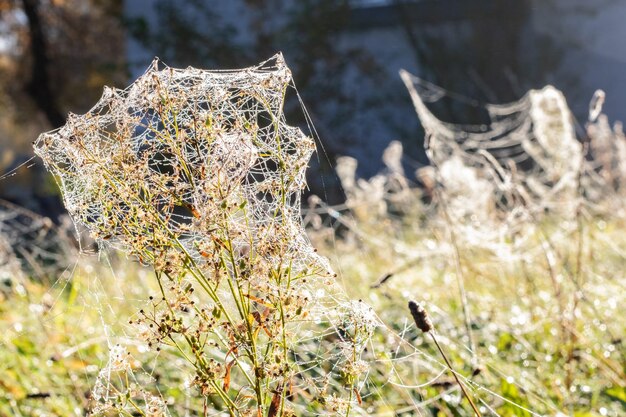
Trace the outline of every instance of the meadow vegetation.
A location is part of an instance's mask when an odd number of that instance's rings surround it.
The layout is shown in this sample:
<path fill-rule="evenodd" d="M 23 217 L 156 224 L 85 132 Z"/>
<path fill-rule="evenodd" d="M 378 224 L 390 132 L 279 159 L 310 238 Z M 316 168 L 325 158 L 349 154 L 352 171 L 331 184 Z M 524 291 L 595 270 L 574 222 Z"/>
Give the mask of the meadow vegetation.
<path fill-rule="evenodd" d="M 3 209 L 0 248 L 0 416 L 138 415 L 149 416 L 247 416 L 338 415 L 407 416 L 537 415 L 620 416 L 626 409 L 626 369 L 623 312 L 626 262 L 625 139 L 618 125 L 612 129 L 603 115 L 592 113 L 581 141 L 577 140 L 562 96 L 550 89 L 532 93 L 514 112 L 526 105 L 530 123 L 509 131 L 534 163 L 519 168 L 485 145 L 494 141 L 436 121 L 421 100 L 425 87 L 404 76 L 428 135 L 431 164 L 413 175 L 404 172 L 402 145 L 393 141 L 382 156 L 386 169 L 371 179 L 356 178 L 357 161 L 340 157 L 335 168 L 347 196 L 345 204 L 333 207 L 314 195 L 300 208 L 305 169 L 314 146 L 312 138 L 287 125 L 281 110 L 286 92 L 294 85 L 280 55 L 273 60 L 241 71 L 213 72 L 152 67 L 127 90 L 109 90 L 87 116 L 71 116 L 63 128 L 40 136 L 35 149 L 58 179 L 69 214 L 77 222 L 83 252 L 73 250 L 67 230 L 29 212 L 32 235 L 31 243 L 58 242 L 40 253 L 17 250 L 23 220 L 15 221 L 14 208 Z M 469 149 L 459 145 L 458 136 L 476 141 Z M 86 254 L 97 246 L 99 256 Z M 498 121 L 506 119 L 501 106 Z"/>

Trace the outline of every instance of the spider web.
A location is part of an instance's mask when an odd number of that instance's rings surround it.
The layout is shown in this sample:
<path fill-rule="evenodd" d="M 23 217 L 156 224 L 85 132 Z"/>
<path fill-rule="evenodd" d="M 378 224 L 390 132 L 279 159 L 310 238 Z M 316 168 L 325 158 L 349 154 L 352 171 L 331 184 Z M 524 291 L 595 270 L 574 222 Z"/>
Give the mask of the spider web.
<path fill-rule="evenodd" d="M 507 104 L 479 104 L 471 100 L 469 104 L 483 108 L 490 119 L 490 123 L 481 125 L 462 125 L 445 122 L 437 118 L 429 108 L 445 97 L 468 102 L 461 96 L 450 93 L 442 88 L 410 74 L 403 70 L 400 75 L 409 91 L 416 111 L 426 133 L 426 151 L 431 162 L 437 170 L 438 178 L 448 193 L 455 196 L 460 203 L 455 209 L 460 216 L 487 214 L 497 206 L 503 211 L 510 211 L 523 204 L 535 213 L 546 209 L 563 212 L 572 210 L 571 203 L 579 187 L 578 180 L 583 168 L 583 149 L 575 134 L 573 118 L 562 93 L 550 85 L 540 90 L 531 90 L 518 101 Z"/>
<path fill-rule="evenodd" d="M 224 244 L 214 232 L 226 224 L 234 233 L 235 264 L 254 253 L 264 252 L 263 262 L 274 268 L 282 264 L 287 253 L 292 271 L 309 271 L 311 279 L 298 285 L 293 293 L 296 307 L 303 299 L 308 314 L 289 328 L 294 334 L 290 345 L 300 375 L 292 386 L 294 412 L 300 415 L 369 415 L 372 410 L 396 410 L 418 414 L 436 398 L 420 400 L 422 388 L 437 380 L 448 367 L 406 341 L 417 338 L 416 328 L 406 321 L 401 335 L 385 325 L 365 302 L 350 300 L 336 284 L 327 261 L 316 254 L 303 230 L 300 209 L 300 193 L 305 186 L 304 172 L 315 146 L 312 137 L 287 124 L 283 112 L 285 92 L 295 86 L 281 55 L 243 70 L 214 71 L 169 68 L 157 61 L 126 90 L 106 89 L 101 100 L 85 116 L 70 115 L 67 125 L 41 136 L 36 143 L 36 152 L 56 176 L 70 215 L 105 247 L 125 250 L 142 263 L 170 268 L 176 277 L 176 261 L 183 252 L 204 270 L 210 269 L 214 251 Z M 108 413 L 120 398 L 133 397 L 148 415 L 168 415 L 171 406 L 161 389 L 149 389 L 158 370 L 171 369 L 181 375 L 176 382 L 194 398 L 190 366 L 168 350 L 158 353 L 153 365 L 138 365 L 126 346 L 138 346 L 145 352 L 156 338 L 139 312 L 131 318 L 140 326 L 128 326 L 123 336 L 106 333 L 111 356 L 93 383 L 94 412 Z M 446 140 L 464 133 L 444 124 L 441 136 L 430 134 L 431 152 L 443 167 L 450 149 L 457 153 L 461 166 L 474 170 L 478 163 L 503 184 L 507 183 L 502 167 L 508 157 L 523 154 L 524 144 L 536 150 L 536 163 L 524 181 L 532 192 L 542 192 L 541 187 L 531 188 L 535 176 L 539 184 L 552 184 L 558 177 L 552 165 L 539 163 L 547 155 L 541 144 L 539 122 L 531 129 L 521 117 L 532 113 L 525 105 L 492 108 L 493 116 L 515 136 L 526 137 L 504 154 L 474 151 L 508 133 L 502 129 L 497 136 L 479 131 L 472 133 L 473 149 L 460 143 L 446 144 Z M 383 156 L 391 174 L 373 185 L 372 190 L 393 190 L 394 204 L 402 205 L 408 184 L 399 160 L 402 148 L 395 144 Z M 187 276 L 178 276 L 178 282 L 163 291 L 183 310 L 203 303 L 202 298 L 185 290 L 194 282 Z M 165 250 L 156 237 L 147 243 L 136 237 L 157 235 L 157 227 L 146 227 L 141 218 L 164 226 L 181 243 L 178 251 Z M 115 316 L 114 301 L 98 298 L 104 284 L 95 280 L 90 290 L 97 300 L 89 306 L 98 309 L 106 330 L 106 317 Z M 549 122 L 559 121 L 559 95 L 549 92 L 534 101 L 558 114 Z M 498 395 L 463 377 L 472 389 L 489 393 L 482 400 L 485 407 Z M 276 292 L 277 288 L 262 280 L 254 282 L 259 294 Z M 158 300 L 147 302 L 147 311 L 162 315 L 163 303 Z M 139 304 L 147 301 L 137 294 L 119 294 L 120 299 Z M 196 326 L 200 315 L 186 311 L 185 326 Z M 225 365 L 230 353 L 216 349 L 212 355 Z M 205 415 L 224 415 L 221 410 L 206 408 Z M 346 383 L 346 375 L 358 377 L 350 389 Z M 238 388 L 249 396 L 242 381 L 232 381 Z M 197 410 L 200 403 L 192 401 L 183 407 Z M 430 133 L 442 128 L 433 118 Z M 132 272 L 116 279 L 133 280 Z M 124 412 L 133 412 L 129 404 L 122 404 Z M 311 403 L 323 405 L 312 412 Z M 479 184 L 482 173 L 473 171 Z M 454 395 L 454 387 L 444 393 Z M 228 296 L 222 287 L 219 295 Z"/>
<path fill-rule="evenodd" d="M 291 336 L 289 351 L 299 369 L 290 382 L 290 405 L 300 414 L 330 415 L 345 414 L 351 409 L 362 414 L 366 406 L 358 391 L 367 385 L 358 378 L 367 374 L 376 357 L 364 353 L 380 321 L 365 303 L 349 300 L 336 283 L 327 260 L 318 255 L 306 236 L 301 219 L 300 194 L 305 186 L 305 171 L 316 144 L 312 137 L 286 123 L 283 108 L 287 88 L 295 88 L 290 72 L 280 54 L 256 66 L 240 70 L 214 71 L 170 68 L 155 60 L 145 73 L 125 90 L 107 88 L 99 102 L 85 115 L 70 115 L 65 126 L 39 136 L 34 149 L 57 179 L 69 215 L 105 247 L 119 248 L 144 264 L 150 264 L 170 278 L 167 289 L 162 286 L 163 300 L 154 299 L 132 319 L 139 325 L 136 331 L 148 347 L 160 346 L 164 340 L 152 326 L 170 319 L 168 308 L 184 311 L 180 323 L 186 329 L 197 329 L 197 336 L 204 338 L 207 323 L 217 337 L 209 356 L 216 361 L 211 369 L 221 377 L 230 373 L 229 357 L 235 348 L 220 350 L 219 343 L 234 337 L 215 329 L 214 320 L 205 314 L 222 302 L 234 311 L 226 283 L 245 273 L 249 284 L 247 297 L 254 300 L 256 320 L 271 313 L 267 303 L 274 297 L 283 297 L 285 309 L 302 317 L 285 325 Z M 159 393 L 134 389 L 128 380 L 143 380 L 133 372 L 131 355 L 110 338 L 111 358 L 95 380 L 95 412 L 105 413 L 116 406 L 128 411 L 129 404 L 118 405 L 120 398 L 134 397 L 154 415 L 167 415 L 167 408 Z M 208 303 L 191 289 L 198 284 L 192 278 L 218 269 L 223 251 L 231 253 L 226 277 L 215 276 L 215 290 L 202 286 L 214 300 Z M 287 289 L 267 282 L 273 271 L 301 277 Z M 270 382 L 279 393 L 283 388 L 279 364 L 269 362 L 265 372 L 278 372 Z M 233 381 L 244 394 L 236 398 L 244 404 L 251 396 L 245 381 Z M 188 366 L 180 364 L 180 373 L 192 374 Z M 237 363 L 243 372 L 251 372 L 251 366 Z M 220 410 L 206 410 L 206 414 L 220 415 Z M 188 385 L 199 383 L 192 378 Z"/>
<path fill-rule="evenodd" d="M 299 193 L 305 185 L 304 172 L 315 145 L 300 129 L 286 125 L 282 111 L 285 90 L 292 78 L 280 55 L 272 60 L 242 71 L 208 71 L 189 68 L 183 70 L 166 67 L 160 70 L 158 60 L 126 90 L 106 88 L 101 100 L 84 116 L 70 114 L 66 125 L 55 131 L 42 135 L 36 142 L 36 150 L 59 180 L 65 204 L 71 215 L 99 237 L 105 222 L 124 219 L 129 209 L 124 201 L 112 201 L 102 191 L 101 176 L 103 167 L 120 172 L 135 170 L 124 179 L 129 183 L 146 183 L 155 190 L 154 202 L 165 212 L 170 212 L 167 220 L 171 229 L 179 233 L 186 248 L 199 260 L 197 235 L 192 228 L 201 226 L 193 223 L 194 219 L 214 217 L 217 208 L 211 201 L 219 199 L 220 188 L 232 188 L 234 194 L 249 205 L 257 230 L 278 216 L 291 231 L 293 248 L 302 249 L 302 259 L 306 260 L 312 253 L 299 223 L 300 207 Z M 181 198 L 175 202 L 166 189 L 173 184 L 178 187 L 173 191 Z M 120 224 L 106 230 L 115 236 L 122 235 Z M 174 139 L 181 143 L 177 150 L 167 141 Z M 107 214 L 106 204 L 114 206 L 112 215 Z M 183 168 L 176 158 L 181 158 L 187 166 Z M 198 175 L 199 180 L 184 176 L 190 174 Z M 200 140 L 208 135 L 209 141 Z"/>

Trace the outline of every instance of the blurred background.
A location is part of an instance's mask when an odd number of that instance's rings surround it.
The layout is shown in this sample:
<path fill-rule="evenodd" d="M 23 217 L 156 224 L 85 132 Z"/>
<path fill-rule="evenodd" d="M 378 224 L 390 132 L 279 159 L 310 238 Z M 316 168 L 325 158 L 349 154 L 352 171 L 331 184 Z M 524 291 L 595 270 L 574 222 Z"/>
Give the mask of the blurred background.
<path fill-rule="evenodd" d="M 39 133 L 62 125 L 68 112 L 84 113 L 97 101 L 105 84 L 123 88 L 144 71 L 156 55 L 167 65 L 180 67 L 231 68 L 251 66 L 282 50 L 324 146 L 310 172 L 311 191 L 340 200 L 340 193 L 334 191 L 335 177 L 330 167 L 337 156 L 348 155 L 359 159 L 359 175 L 368 176 L 380 170 L 382 152 L 392 139 L 402 141 L 405 152 L 404 163 L 412 170 L 427 163 L 423 150 L 423 135 L 408 94 L 397 73 L 400 68 L 478 103 L 505 103 L 519 99 L 530 89 L 552 84 L 565 93 L 575 117 L 584 120 L 592 93 L 599 88 L 608 92 L 604 110 L 612 121 L 625 118 L 626 100 L 626 2 L 617 0 L 317 0 L 0 0 L 0 174 L 15 173 L 0 180 L 0 197 L 54 217 L 62 211 L 53 182 L 47 178 L 40 162 L 23 164 L 33 156 L 31 143 Z M 482 123 L 484 115 L 450 106 L 438 109 L 438 117 L 454 123 Z M 288 120 L 293 124 L 305 125 L 300 107 L 288 106 Z"/>

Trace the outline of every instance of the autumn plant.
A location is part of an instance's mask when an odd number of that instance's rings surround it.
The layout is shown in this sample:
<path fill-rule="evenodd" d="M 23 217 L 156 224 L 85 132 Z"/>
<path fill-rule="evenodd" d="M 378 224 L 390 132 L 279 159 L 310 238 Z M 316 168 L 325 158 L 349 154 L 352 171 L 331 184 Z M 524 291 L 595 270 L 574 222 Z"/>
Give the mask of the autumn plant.
<path fill-rule="evenodd" d="M 463 394 L 470 404 L 476 416 L 481 417 L 481 415 L 478 409 L 454 370 L 447 356 L 443 350 L 437 339 L 432 322 L 428 314 L 422 305 L 412 300 L 408 302 L 408 307 L 417 328 L 423 332 L 429 334 L 441 355 Z"/>
<path fill-rule="evenodd" d="M 420 330 L 412 339 L 423 356 L 425 351 L 442 358 L 443 369 L 422 364 L 421 379 L 411 383 L 409 371 L 399 376 L 402 386 L 425 392 L 421 406 L 433 415 L 540 415 L 581 414 L 618 416 L 623 414 L 624 360 L 623 325 L 614 319 L 622 300 L 624 249 L 623 234 L 626 143 L 620 122 L 612 126 L 601 112 L 602 92 L 596 93 L 582 139 L 563 94 L 553 87 L 530 91 L 517 102 L 501 105 L 471 104 L 490 116 L 490 124 L 470 126 L 445 122 L 435 117 L 436 103 L 444 98 L 466 104 L 468 99 L 404 72 L 403 76 L 426 134 L 426 152 L 431 164 L 417 169 L 415 177 L 401 172 L 416 161 L 402 154 L 401 144 L 392 142 L 383 155 L 385 170 L 368 180 L 356 177 L 356 160 L 346 157 L 337 158 L 337 173 L 348 198 L 344 206 L 328 206 L 320 199 L 311 199 L 307 217 L 314 241 L 334 247 L 341 272 L 355 280 L 369 279 L 369 286 L 351 287 L 352 293 L 373 303 L 386 323 L 394 323 L 396 332 L 407 335 L 412 331 L 396 307 L 399 300 L 416 295 L 427 304 L 438 331 L 436 337 L 431 324 L 415 319 Z M 474 404 L 457 395 L 460 387 Z M 415 304 L 413 317 L 424 317 Z M 454 378 L 444 377 L 454 368 Z M 422 187 L 410 186 L 416 180 Z"/>
<path fill-rule="evenodd" d="M 68 212 L 103 245 L 121 249 L 140 262 L 153 267 L 160 290 L 130 322 L 151 350 L 173 349 L 192 369 L 188 385 L 203 402 L 203 414 L 224 413 L 233 416 L 282 416 L 312 413 L 346 414 L 361 401 L 356 385 L 367 367 L 359 358 L 376 323 L 364 319 L 368 307 L 343 300 L 336 289 L 330 268 L 309 244 L 300 222 L 300 193 L 305 186 L 304 172 L 315 146 L 312 138 L 286 123 L 283 111 L 285 95 L 294 82 L 280 54 L 256 67 L 230 71 L 162 68 L 157 61 L 126 90 L 107 88 L 99 102 L 85 115 L 70 115 L 65 126 L 40 136 L 34 147 L 58 181 Z M 115 384 L 100 381 L 94 393 L 94 412 L 151 415 L 167 415 L 166 402 L 150 396 L 151 409 L 136 398 L 137 389 L 111 389 Z M 115 349 L 109 370 L 126 372 L 128 366 L 123 349 Z"/>

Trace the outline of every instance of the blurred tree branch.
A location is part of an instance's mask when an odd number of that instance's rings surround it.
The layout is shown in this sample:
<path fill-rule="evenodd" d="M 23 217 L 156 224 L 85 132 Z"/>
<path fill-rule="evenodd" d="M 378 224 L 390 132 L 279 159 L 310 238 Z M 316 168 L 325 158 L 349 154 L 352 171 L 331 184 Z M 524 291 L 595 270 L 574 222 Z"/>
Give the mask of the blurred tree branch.
<path fill-rule="evenodd" d="M 38 0 L 22 0 L 23 10 L 28 20 L 28 24 L 30 33 L 30 50 L 32 58 L 31 79 L 26 86 L 27 91 L 53 127 L 61 126 L 64 122 L 64 118 L 56 103 L 57 101 L 50 86 L 50 79 L 48 70 L 50 61 L 48 59 L 47 46 L 43 25 L 40 16 Z"/>
<path fill-rule="evenodd" d="M 100 96 L 104 85 L 121 85 L 127 81 L 125 39 L 125 32 L 121 22 L 123 0 L 0 0 L 0 172 L 6 172 L 20 165 L 32 155 L 30 144 L 39 132 L 63 125 L 67 111 L 81 113 L 89 109 Z M 59 202 L 54 195 L 58 192 L 37 165 L 0 182 L 0 197 L 27 206 L 36 211 L 44 211 L 53 217 L 61 211 Z"/>

